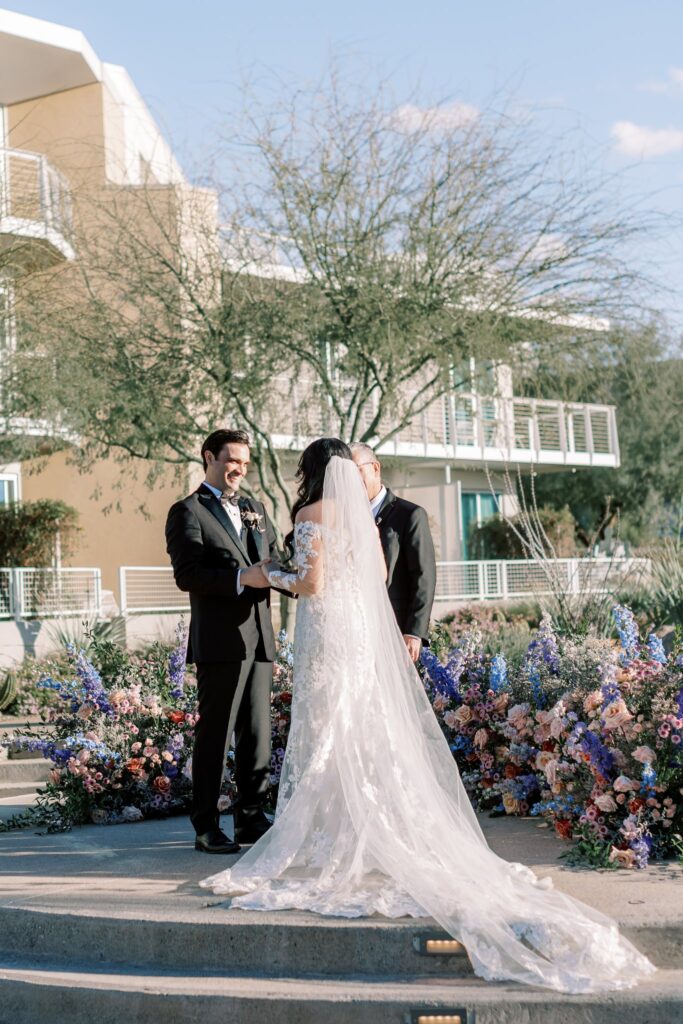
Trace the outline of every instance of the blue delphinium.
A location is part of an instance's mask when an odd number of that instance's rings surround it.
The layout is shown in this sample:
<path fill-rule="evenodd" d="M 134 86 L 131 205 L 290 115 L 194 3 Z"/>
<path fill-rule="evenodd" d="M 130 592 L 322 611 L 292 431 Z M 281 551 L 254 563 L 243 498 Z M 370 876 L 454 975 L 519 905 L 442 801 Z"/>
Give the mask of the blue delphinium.
<path fill-rule="evenodd" d="M 171 685 L 170 696 L 177 699 L 182 698 L 184 693 L 184 682 L 186 666 L 187 634 L 182 619 L 176 627 L 176 646 L 169 655 L 168 664 L 169 680 Z"/>
<path fill-rule="evenodd" d="M 648 638 L 647 645 L 651 660 L 663 665 L 667 663 L 667 656 L 661 639 L 654 632 L 649 634 Z"/>
<path fill-rule="evenodd" d="M 560 668 L 560 659 L 557 639 L 549 616 L 544 614 L 535 637 L 528 646 L 525 662 L 525 668 L 528 680 L 531 684 L 534 701 L 537 707 L 544 707 L 546 702 L 542 687 L 541 667 L 544 667 L 551 675 L 558 675 Z"/>
<path fill-rule="evenodd" d="M 568 745 L 579 749 L 588 756 L 591 763 L 606 780 L 612 776 L 614 769 L 614 758 L 612 753 L 602 742 L 597 734 L 589 729 L 585 722 L 578 721 L 574 727 L 568 739 Z"/>
<path fill-rule="evenodd" d="M 631 850 L 635 853 L 634 867 L 638 869 L 642 869 L 648 866 L 652 843 L 650 837 L 644 835 L 634 840 L 629 844 Z"/>
<path fill-rule="evenodd" d="M 641 792 L 648 796 L 653 796 L 655 792 L 655 785 L 657 781 L 657 773 L 650 763 L 645 763 L 642 772 L 642 777 Z"/>
<path fill-rule="evenodd" d="M 503 655 L 499 654 L 494 656 L 491 662 L 490 677 L 489 676 L 490 687 L 495 694 L 507 688 L 508 682 L 506 658 Z"/>
<path fill-rule="evenodd" d="M 99 673 L 95 666 L 88 658 L 84 650 L 80 649 L 75 653 L 72 648 L 71 654 L 75 657 L 76 674 L 81 684 L 86 702 L 96 705 L 103 713 L 110 715 L 114 713 L 108 700 L 106 692 Z"/>
<path fill-rule="evenodd" d="M 452 652 L 446 665 L 443 665 L 432 651 L 425 647 L 421 654 L 421 661 L 426 671 L 427 677 L 437 692 L 448 698 L 458 700 L 460 695 L 458 685 L 462 669 L 462 658 L 457 656 L 458 650 L 457 648 Z"/>
<path fill-rule="evenodd" d="M 622 665 L 627 666 L 636 658 L 639 652 L 640 640 L 638 627 L 631 611 L 623 605 L 617 605 L 612 609 L 612 613 L 622 648 L 620 659 Z"/>

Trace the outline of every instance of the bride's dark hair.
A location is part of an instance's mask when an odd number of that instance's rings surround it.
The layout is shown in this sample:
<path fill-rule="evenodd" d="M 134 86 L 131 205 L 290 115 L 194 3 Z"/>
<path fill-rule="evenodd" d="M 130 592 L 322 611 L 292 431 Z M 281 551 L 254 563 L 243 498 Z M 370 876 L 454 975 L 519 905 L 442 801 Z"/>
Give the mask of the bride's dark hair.
<path fill-rule="evenodd" d="M 294 523 L 299 509 L 322 499 L 325 472 L 330 459 L 335 456 L 351 460 L 352 456 L 349 446 L 339 438 L 322 437 L 311 443 L 303 452 L 299 461 L 295 478 L 300 481 L 295 502 L 292 509 L 292 523 Z M 288 554 L 292 553 L 293 530 L 285 537 L 285 547 Z"/>

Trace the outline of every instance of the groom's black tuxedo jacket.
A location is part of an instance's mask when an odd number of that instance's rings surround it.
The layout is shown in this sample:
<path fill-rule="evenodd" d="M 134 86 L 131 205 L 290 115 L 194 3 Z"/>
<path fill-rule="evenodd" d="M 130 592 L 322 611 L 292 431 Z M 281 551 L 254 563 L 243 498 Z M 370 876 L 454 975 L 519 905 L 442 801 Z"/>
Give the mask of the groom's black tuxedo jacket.
<path fill-rule="evenodd" d="M 387 585 L 389 598 L 402 633 L 419 637 L 427 641 L 430 617 L 436 588 L 436 570 L 435 553 L 426 511 L 420 506 L 396 496 L 387 487 L 387 493 L 376 516 L 376 520 L 387 567 Z"/>
<path fill-rule="evenodd" d="M 244 529 L 240 537 L 216 496 L 202 484 L 197 491 L 170 507 L 166 526 L 166 540 L 177 586 L 190 595 L 191 615 L 187 661 L 192 662 L 238 662 L 253 655 L 262 640 L 261 657 L 273 661 L 276 651 L 270 612 L 270 590 L 245 587 L 241 595 L 237 594 L 237 575 L 239 570 L 265 558 L 278 559 L 274 530 L 262 503 L 252 499 L 240 498 L 240 509 L 256 512 L 261 517 L 260 528 Z"/>

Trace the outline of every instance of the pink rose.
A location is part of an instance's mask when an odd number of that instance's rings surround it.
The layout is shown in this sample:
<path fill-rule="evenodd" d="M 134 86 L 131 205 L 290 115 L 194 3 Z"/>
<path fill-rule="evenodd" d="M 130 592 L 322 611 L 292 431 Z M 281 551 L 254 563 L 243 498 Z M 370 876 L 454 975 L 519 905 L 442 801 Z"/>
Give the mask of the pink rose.
<path fill-rule="evenodd" d="M 445 724 L 451 729 L 455 729 L 458 724 L 458 720 L 456 714 L 453 710 L 449 710 L 443 716 Z"/>
<path fill-rule="evenodd" d="M 617 809 L 617 804 L 613 797 L 609 794 L 603 794 L 595 797 L 594 802 L 603 813 L 614 813 Z"/>
<path fill-rule="evenodd" d="M 584 698 L 583 705 L 584 710 L 587 714 L 601 706 L 602 700 L 602 695 L 600 690 L 596 690 L 589 694 Z"/>
<path fill-rule="evenodd" d="M 609 704 L 603 713 L 603 723 L 605 728 L 609 730 L 621 728 L 630 721 L 633 717 L 622 699 L 618 699 Z"/>
<path fill-rule="evenodd" d="M 465 726 L 470 723 L 473 717 L 472 709 L 467 705 L 462 704 L 454 713 L 454 718 L 458 725 L 461 727 Z"/>
<path fill-rule="evenodd" d="M 488 738 L 488 733 L 486 729 L 480 728 L 475 732 L 473 740 L 474 745 L 478 747 L 482 748 L 486 745 Z"/>
<path fill-rule="evenodd" d="M 630 791 L 634 791 L 638 789 L 638 783 L 634 782 L 624 775 L 620 775 L 613 784 L 613 788 L 617 792 L 625 793 Z"/>
<path fill-rule="evenodd" d="M 643 745 L 636 748 L 632 751 L 632 757 L 641 763 L 646 764 L 646 763 L 650 764 L 655 761 L 656 754 L 649 746 Z"/>

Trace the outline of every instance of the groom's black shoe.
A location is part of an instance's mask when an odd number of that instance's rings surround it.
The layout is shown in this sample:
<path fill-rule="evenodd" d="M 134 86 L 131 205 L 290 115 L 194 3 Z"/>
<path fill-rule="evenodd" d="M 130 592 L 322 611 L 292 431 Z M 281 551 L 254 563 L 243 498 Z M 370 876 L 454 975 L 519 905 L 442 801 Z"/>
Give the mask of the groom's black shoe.
<path fill-rule="evenodd" d="M 195 843 L 195 849 L 205 853 L 214 854 L 234 854 L 240 851 L 240 845 L 236 842 L 229 839 L 220 829 L 216 828 L 208 832 L 196 836 Z"/>
<path fill-rule="evenodd" d="M 237 810 L 235 813 L 235 840 L 244 844 L 254 844 L 271 828 L 272 823 L 260 809 L 255 813 L 240 814 Z"/>

